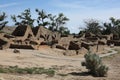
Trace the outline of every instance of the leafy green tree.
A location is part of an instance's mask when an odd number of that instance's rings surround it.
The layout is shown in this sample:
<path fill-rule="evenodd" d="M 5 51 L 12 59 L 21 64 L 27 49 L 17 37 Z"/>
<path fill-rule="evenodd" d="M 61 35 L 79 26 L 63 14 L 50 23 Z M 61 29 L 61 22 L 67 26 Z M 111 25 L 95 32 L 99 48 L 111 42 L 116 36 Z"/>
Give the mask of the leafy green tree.
<path fill-rule="evenodd" d="M 104 27 L 103 34 L 111 34 L 112 33 L 120 36 L 120 19 L 116 19 L 112 17 L 109 19 L 111 21 L 107 23 L 104 23 Z"/>
<path fill-rule="evenodd" d="M 5 12 L 1 13 L 0 14 L 0 30 L 2 30 L 8 22 L 9 21 L 4 21 L 7 16 L 6 16 Z"/>
<path fill-rule="evenodd" d="M 94 34 L 101 34 L 101 28 L 102 28 L 97 20 L 91 19 L 87 21 L 85 21 L 86 29 L 85 27 L 85 32 L 90 32 Z"/>
<path fill-rule="evenodd" d="M 15 15 L 11 15 L 11 19 L 12 19 L 14 23 L 15 21 L 15 25 L 20 25 L 20 22 L 17 21 L 17 17 Z"/>
<path fill-rule="evenodd" d="M 12 19 L 15 23 L 15 25 L 30 25 L 31 27 L 35 26 L 33 24 L 35 20 L 36 19 L 32 19 L 31 14 L 31 13 L 30 9 L 25 9 L 27 10 L 23 10 L 25 11 L 23 12 L 19 15 L 18 16 L 12 15 L 11 17 Z M 19 20 L 20 21 L 17 20 L 18 18 Z"/>
<path fill-rule="evenodd" d="M 49 15 L 50 23 L 48 29 L 52 31 L 54 31 L 56 26 L 56 18 L 57 16 L 56 15 L 52 16 L 52 15 L 53 14 Z"/>
<path fill-rule="evenodd" d="M 66 16 L 65 17 L 63 13 L 59 13 L 57 18 L 56 19 L 56 30 L 60 29 L 58 28 L 64 25 L 65 24 L 67 23 L 65 22 L 69 20 Z"/>
<path fill-rule="evenodd" d="M 63 13 L 59 13 L 58 16 L 54 15 L 54 16 L 51 15 L 49 16 L 50 20 L 50 25 L 49 29 L 53 31 L 59 31 L 60 27 L 64 27 L 62 26 L 66 24 L 66 21 L 70 21 L 69 20 L 66 16 L 65 17 Z"/>
<path fill-rule="evenodd" d="M 59 27 L 59 32 L 63 35 L 69 35 L 70 33 L 69 29 L 66 27 Z"/>
<path fill-rule="evenodd" d="M 41 11 L 37 9 L 36 10 L 37 14 L 38 12 L 38 16 L 37 20 L 38 26 L 47 26 L 49 24 L 48 20 L 48 16 L 52 14 L 46 14 L 44 10 L 41 10 Z"/>

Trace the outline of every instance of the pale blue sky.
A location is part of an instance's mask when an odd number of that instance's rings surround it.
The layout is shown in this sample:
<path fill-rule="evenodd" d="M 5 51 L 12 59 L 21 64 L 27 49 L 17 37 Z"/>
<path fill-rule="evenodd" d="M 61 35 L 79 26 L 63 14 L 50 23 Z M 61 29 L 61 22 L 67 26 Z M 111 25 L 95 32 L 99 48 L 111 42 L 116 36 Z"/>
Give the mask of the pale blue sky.
<path fill-rule="evenodd" d="M 32 12 L 32 16 L 35 17 L 36 15 L 34 10 L 37 8 L 39 9 L 43 9 L 48 13 L 57 14 L 61 12 L 65 14 L 65 16 L 67 16 L 70 20 L 65 26 L 69 28 L 73 34 L 74 31 L 75 33 L 79 32 L 79 29 L 77 28 L 81 27 L 79 26 L 84 27 L 83 22 L 84 20 L 94 18 L 92 19 L 97 19 L 101 21 L 107 21 L 111 16 L 116 18 L 120 18 L 120 0 L 0 0 L 0 12 L 6 12 L 8 16 L 12 15 L 13 14 L 18 14 L 25 10 L 25 9 L 30 8 Z M 10 21 L 9 24 L 9 25 L 13 25 L 14 24 Z M 9 17 L 8 19 L 9 21 L 11 19 Z"/>

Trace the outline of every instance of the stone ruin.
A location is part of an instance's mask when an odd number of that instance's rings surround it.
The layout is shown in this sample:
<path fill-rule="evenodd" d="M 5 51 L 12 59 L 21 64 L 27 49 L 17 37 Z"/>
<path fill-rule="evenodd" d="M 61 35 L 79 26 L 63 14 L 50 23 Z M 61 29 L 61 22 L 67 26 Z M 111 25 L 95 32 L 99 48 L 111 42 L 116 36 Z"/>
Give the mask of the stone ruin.
<path fill-rule="evenodd" d="M 44 44 L 42 45 L 47 44 L 51 43 L 51 45 L 55 43 L 56 42 L 58 42 L 59 38 L 60 40 L 61 34 L 57 32 L 53 32 L 42 26 L 38 27 L 34 27 L 32 30 L 37 40 L 40 40 L 38 41 L 42 43 L 39 44 Z"/>
<path fill-rule="evenodd" d="M 16 27 L 17 28 L 13 31 L 12 35 L 16 37 L 12 39 L 12 43 L 10 44 L 10 48 L 17 48 L 21 49 L 19 48 L 28 49 L 36 49 L 36 46 L 39 44 L 36 39 L 34 35 L 30 26 L 20 26 Z"/>
<path fill-rule="evenodd" d="M 68 56 L 69 56 L 81 54 L 84 54 L 88 52 L 88 50 L 90 50 L 94 52 L 102 51 L 104 49 L 104 45 L 108 45 L 113 44 L 116 46 L 120 46 L 120 41 L 114 36 L 112 35 L 114 34 L 106 35 L 96 35 L 91 33 L 87 33 L 80 37 L 76 37 L 75 35 L 71 35 L 63 36 L 59 33 L 57 32 L 53 32 L 42 26 L 38 27 L 31 28 L 30 26 L 19 26 L 10 34 L 12 35 L 4 33 L 0 33 L 0 49 L 5 49 L 9 48 L 18 49 L 36 49 L 36 51 L 39 47 L 39 46 L 43 45 L 47 45 L 51 47 L 52 48 L 56 48 L 61 49 L 66 51 L 62 54 Z"/>
<path fill-rule="evenodd" d="M 23 26 L 20 26 L 16 27 L 16 29 L 10 34 L 12 35 L 7 35 L 4 33 L 0 33 L 0 48 L 3 49 L 5 48 L 5 45 L 8 45 L 8 48 L 12 48 L 25 49 L 39 49 L 37 48 L 41 45 L 48 45 L 48 44 L 52 45 L 56 43 L 58 43 L 59 38 L 60 40 L 61 34 L 57 32 L 53 32 L 49 30 L 42 26 L 38 27 L 32 28 L 29 26 L 21 25 Z M 7 44 L 8 42 L 9 44 L 9 45 Z"/>
<path fill-rule="evenodd" d="M 9 48 L 11 40 L 8 40 L 10 39 L 5 36 L 7 34 L 1 33 L 0 34 L 0 49 L 5 49 Z"/>

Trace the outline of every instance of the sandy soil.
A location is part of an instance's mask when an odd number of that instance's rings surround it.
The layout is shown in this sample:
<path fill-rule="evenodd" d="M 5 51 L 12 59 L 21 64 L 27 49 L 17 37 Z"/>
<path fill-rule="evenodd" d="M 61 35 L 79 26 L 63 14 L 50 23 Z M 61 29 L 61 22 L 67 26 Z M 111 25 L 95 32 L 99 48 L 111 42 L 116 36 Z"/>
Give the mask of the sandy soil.
<path fill-rule="evenodd" d="M 104 58 L 103 60 L 106 65 L 109 66 L 109 70 L 108 75 L 107 77 L 94 77 L 86 73 L 87 70 L 83 67 L 82 68 L 81 63 L 84 59 L 80 57 L 82 56 L 76 57 L 68 57 L 64 56 L 61 54 L 62 50 L 58 50 L 54 49 L 55 50 L 50 50 L 50 48 L 44 49 L 47 47 L 41 47 L 39 51 L 31 50 L 20 50 L 20 55 L 19 53 L 17 54 L 13 53 L 13 50 L 11 49 L 4 50 L 0 50 L 0 65 L 11 66 L 19 65 L 17 66 L 22 67 L 42 67 L 49 68 L 51 67 L 56 69 L 56 75 L 54 77 L 50 77 L 46 75 L 42 74 L 42 75 L 31 74 L 33 75 L 28 74 L 24 75 L 14 74 L 6 74 L 0 73 L 0 79 L 5 80 L 120 80 L 120 54 L 117 54 L 113 56 Z M 65 76 L 57 75 L 59 74 L 65 74 Z"/>

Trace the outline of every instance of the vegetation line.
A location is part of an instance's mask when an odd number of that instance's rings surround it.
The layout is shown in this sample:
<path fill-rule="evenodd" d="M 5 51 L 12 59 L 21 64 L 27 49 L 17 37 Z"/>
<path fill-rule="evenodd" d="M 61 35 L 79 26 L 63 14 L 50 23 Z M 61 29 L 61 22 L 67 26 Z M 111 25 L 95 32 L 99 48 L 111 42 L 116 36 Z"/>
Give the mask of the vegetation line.
<path fill-rule="evenodd" d="M 49 76 L 54 76 L 55 75 L 55 71 L 52 69 L 51 68 L 47 69 L 46 69 L 42 67 L 38 67 L 26 68 L 28 67 L 24 68 L 20 68 L 17 66 L 10 66 L 8 67 L 0 67 L 0 73 L 10 73 L 17 74 L 15 73 L 20 74 L 45 74 Z"/>

